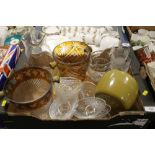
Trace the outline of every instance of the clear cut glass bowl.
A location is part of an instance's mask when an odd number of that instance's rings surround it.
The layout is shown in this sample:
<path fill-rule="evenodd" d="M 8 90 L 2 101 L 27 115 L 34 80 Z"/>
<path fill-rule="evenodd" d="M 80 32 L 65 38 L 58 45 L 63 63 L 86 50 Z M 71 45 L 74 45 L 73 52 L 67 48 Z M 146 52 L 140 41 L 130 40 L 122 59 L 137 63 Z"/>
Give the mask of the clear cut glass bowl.
<path fill-rule="evenodd" d="M 111 110 L 111 107 L 110 106 L 106 104 L 106 101 L 100 98 L 94 97 L 88 97 L 84 98 L 78 101 L 78 105 L 74 114 L 74 116 L 78 118 L 79 119 L 90 119 L 103 118 L 108 115 Z"/>

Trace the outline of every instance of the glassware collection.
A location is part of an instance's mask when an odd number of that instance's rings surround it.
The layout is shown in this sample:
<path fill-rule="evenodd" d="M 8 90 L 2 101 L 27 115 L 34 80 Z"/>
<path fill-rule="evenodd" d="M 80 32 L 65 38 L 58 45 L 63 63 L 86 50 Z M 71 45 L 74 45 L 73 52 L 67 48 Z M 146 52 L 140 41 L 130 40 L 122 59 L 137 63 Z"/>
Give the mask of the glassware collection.
<path fill-rule="evenodd" d="M 130 49 L 122 47 L 120 43 L 120 39 L 117 30 L 112 27 L 89 27 L 75 26 L 71 27 L 67 26 L 43 27 L 36 26 L 32 27 L 26 27 L 0 27 L 0 73 L 2 74 L 5 67 L 3 60 L 5 56 L 6 50 L 15 45 L 20 47 L 20 43 L 22 42 L 25 48 L 24 52 L 20 52 L 26 56 L 26 66 L 20 70 L 14 71 L 9 77 L 3 89 L 4 93 L 4 98 L 8 104 L 6 111 L 17 113 L 26 113 L 30 112 L 34 113 L 41 108 L 46 107 L 46 112 L 50 119 L 56 120 L 83 119 L 105 119 L 109 117 L 114 113 L 129 110 L 133 107 L 138 96 L 138 85 L 135 79 L 129 74 L 131 58 L 130 57 Z"/>

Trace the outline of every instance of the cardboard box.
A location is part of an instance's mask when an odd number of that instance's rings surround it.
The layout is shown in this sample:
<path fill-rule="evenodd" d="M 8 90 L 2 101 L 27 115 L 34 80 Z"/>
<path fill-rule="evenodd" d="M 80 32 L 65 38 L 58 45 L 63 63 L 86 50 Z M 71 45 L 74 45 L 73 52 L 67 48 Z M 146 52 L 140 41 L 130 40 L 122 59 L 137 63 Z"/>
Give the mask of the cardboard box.
<path fill-rule="evenodd" d="M 148 59 L 146 54 L 145 53 L 144 49 L 142 49 L 144 48 L 140 49 L 136 51 L 135 52 L 136 55 L 140 63 L 144 65 L 146 72 L 147 76 L 149 77 L 150 83 L 154 91 L 155 91 L 155 80 L 152 75 L 149 71 L 149 69 L 147 63 L 153 61 L 155 61 L 152 55 L 151 56 L 150 60 Z M 140 29 L 145 29 L 149 31 L 155 31 L 155 26 L 127 26 L 127 30 L 129 35 L 129 39 L 131 39 L 132 32 L 133 33 L 134 33 L 138 31 Z M 144 60 L 140 58 L 143 56 Z"/>
<path fill-rule="evenodd" d="M 1 60 L 0 69 L 0 92 L 3 89 L 8 77 L 9 77 L 10 74 L 13 69 L 14 69 L 20 54 L 20 49 L 19 45 L 9 45 L 11 46 L 7 48 L 9 49 L 7 50 L 5 55 L 2 61 Z"/>

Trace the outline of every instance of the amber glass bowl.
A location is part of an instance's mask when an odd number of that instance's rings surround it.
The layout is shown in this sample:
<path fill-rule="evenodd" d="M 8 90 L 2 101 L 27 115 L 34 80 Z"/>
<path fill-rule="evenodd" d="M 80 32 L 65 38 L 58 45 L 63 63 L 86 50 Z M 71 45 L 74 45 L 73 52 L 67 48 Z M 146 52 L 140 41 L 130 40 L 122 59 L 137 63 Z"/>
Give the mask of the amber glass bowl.
<path fill-rule="evenodd" d="M 4 89 L 5 91 L 6 98 L 8 102 L 14 104 L 15 107 L 19 109 L 24 111 L 31 110 L 42 107 L 43 105 L 47 104 L 51 97 L 52 87 L 53 83 L 51 74 L 46 70 L 42 68 L 36 67 L 26 67 L 28 68 L 23 68 L 17 71 L 14 71 L 14 72 L 9 78 Z"/>
<path fill-rule="evenodd" d="M 86 72 L 88 67 L 90 56 L 90 55 L 92 51 L 91 47 L 90 47 L 86 44 L 84 42 L 74 41 L 68 41 L 70 42 L 65 42 L 55 47 L 54 51 L 53 52 L 53 57 L 57 64 L 60 71 L 61 76 L 68 76 L 77 78 L 83 80 L 85 79 Z"/>

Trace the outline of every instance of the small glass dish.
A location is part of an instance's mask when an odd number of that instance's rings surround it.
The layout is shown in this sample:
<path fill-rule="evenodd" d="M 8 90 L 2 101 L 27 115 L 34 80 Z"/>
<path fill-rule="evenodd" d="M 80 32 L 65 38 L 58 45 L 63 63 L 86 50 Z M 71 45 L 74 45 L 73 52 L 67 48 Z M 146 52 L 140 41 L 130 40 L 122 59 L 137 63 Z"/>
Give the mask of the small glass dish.
<path fill-rule="evenodd" d="M 49 114 L 51 119 L 62 120 L 67 120 L 72 118 L 74 114 L 75 110 L 77 106 L 77 101 L 76 103 L 77 98 L 72 98 L 72 100 L 68 100 L 67 102 L 63 102 L 57 98 L 57 99 L 54 100 L 49 109 Z"/>
<path fill-rule="evenodd" d="M 73 94 L 77 94 L 78 97 L 78 94 L 81 88 L 82 83 L 81 80 L 71 77 L 60 77 L 60 82 L 58 85 L 56 82 L 55 87 L 55 92 L 58 97 L 64 96 L 62 97 L 65 98 L 66 98 L 68 94 L 68 98 L 70 96 L 71 98 Z"/>
<path fill-rule="evenodd" d="M 78 105 L 74 114 L 74 116 L 78 118 L 79 119 L 96 119 L 103 118 L 108 115 L 111 110 L 111 107 L 110 106 L 106 104 L 106 101 L 100 98 L 94 97 L 88 97 L 84 98 L 78 101 Z"/>

